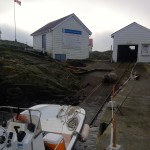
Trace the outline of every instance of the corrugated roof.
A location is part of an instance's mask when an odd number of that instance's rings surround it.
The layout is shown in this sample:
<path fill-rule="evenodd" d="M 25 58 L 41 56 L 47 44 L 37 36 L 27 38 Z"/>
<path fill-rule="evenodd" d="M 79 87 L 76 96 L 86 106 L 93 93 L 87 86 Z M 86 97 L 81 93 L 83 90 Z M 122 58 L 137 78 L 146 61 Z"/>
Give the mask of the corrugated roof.
<path fill-rule="evenodd" d="M 70 15 L 64 17 L 57 20 L 51 22 L 42 27 L 36 31 L 31 34 L 31 36 L 32 36 L 45 32 L 49 30 L 51 30 L 59 24 L 65 20 L 72 15 L 74 14 L 70 14 Z"/>

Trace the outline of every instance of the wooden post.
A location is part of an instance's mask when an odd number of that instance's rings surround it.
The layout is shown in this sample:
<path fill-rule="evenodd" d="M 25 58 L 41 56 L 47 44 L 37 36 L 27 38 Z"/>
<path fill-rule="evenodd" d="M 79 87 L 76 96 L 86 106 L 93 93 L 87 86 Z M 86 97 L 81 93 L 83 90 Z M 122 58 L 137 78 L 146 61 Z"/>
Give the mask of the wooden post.
<path fill-rule="evenodd" d="M 117 129 L 116 116 L 116 114 L 114 112 L 113 119 L 113 147 L 116 147 L 117 139 L 116 133 Z"/>

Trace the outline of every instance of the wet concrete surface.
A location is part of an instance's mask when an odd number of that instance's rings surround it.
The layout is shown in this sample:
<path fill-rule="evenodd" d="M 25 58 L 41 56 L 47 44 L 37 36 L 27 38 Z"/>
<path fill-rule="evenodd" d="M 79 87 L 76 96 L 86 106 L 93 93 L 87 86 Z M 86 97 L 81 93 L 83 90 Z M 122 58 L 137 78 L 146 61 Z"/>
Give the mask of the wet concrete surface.
<path fill-rule="evenodd" d="M 117 144 L 121 145 L 124 150 L 149 150 L 150 148 L 150 116 L 150 65 L 145 63 L 146 64 L 139 64 L 135 67 L 135 71 L 136 71 L 141 75 L 139 80 L 130 80 L 122 89 L 117 95 L 114 99 L 119 107 L 120 106 L 121 106 L 117 112 Z M 96 147 L 97 150 L 105 150 L 108 146 L 110 143 L 110 126 L 111 128 L 110 124 L 108 127 L 102 135 L 98 134 Z M 99 119 L 102 124 L 102 122 L 109 123 L 111 119 L 111 109 L 106 107 L 106 109 L 103 116 L 99 116 Z"/>
<path fill-rule="evenodd" d="M 80 102 L 80 106 L 86 110 L 86 123 L 89 123 L 91 119 L 97 111 L 97 110 L 101 105 L 103 102 L 105 98 L 103 97 L 107 97 L 108 93 L 111 89 L 108 89 L 108 86 L 104 89 L 103 90 L 99 84 L 100 84 L 105 74 L 109 73 L 107 72 L 100 71 L 96 72 L 92 72 L 83 76 L 82 77 L 82 83 L 80 84 L 84 85 L 88 82 L 89 83 L 88 86 L 83 89 L 83 95 L 85 95 L 85 99 L 81 104 Z M 92 150 L 96 149 L 96 141 L 99 130 L 99 128 L 100 120 L 96 120 L 92 126 L 90 126 L 90 132 L 89 137 L 87 141 L 83 143 L 82 142 L 78 142 L 76 146 L 76 150 Z M 92 63 L 87 66 L 87 68 L 88 70 L 93 69 L 98 69 L 107 68 L 113 70 L 111 69 L 117 68 L 115 67 L 119 64 L 115 64 L 108 62 L 101 62 L 97 61 L 99 62 Z M 94 87 L 97 87 L 97 89 L 93 92 L 92 91 Z M 97 86 L 98 84 L 100 86 L 98 87 Z M 91 94 L 90 94 L 91 92 L 93 93 Z M 98 105 L 99 107 L 96 106 Z M 89 93 L 90 95 L 89 97 Z"/>

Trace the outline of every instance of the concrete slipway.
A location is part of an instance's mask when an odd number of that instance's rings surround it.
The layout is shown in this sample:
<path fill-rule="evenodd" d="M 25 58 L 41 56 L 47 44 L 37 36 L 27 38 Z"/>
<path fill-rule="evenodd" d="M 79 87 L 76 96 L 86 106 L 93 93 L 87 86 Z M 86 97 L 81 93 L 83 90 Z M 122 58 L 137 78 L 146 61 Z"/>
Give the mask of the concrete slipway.
<path fill-rule="evenodd" d="M 131 80 L 126 84 L 115 98 L 116 102 L 119 105 L 123 104 L 122 105 L 117 113 L 117 144 L 121 145 L 124 150 L 149 150 L 150 148 L 150 64 L 137 64 L 136 68 L 135 66 L 135 71 L 141 75 L 141 76 L 139 80 Z M 110 124 L 108 127 L 102 135 L 99 134 L 97 140 L 96 145 L 96 149 L 99 150 L 105 150 L 108 146 L 110 143 Z M 103 121 L 104 122 L 109 123 L 111 119 L 111 112 L 110 108 L 107 108 L 104 113 L 104 114 L 100 119 L 102 124 Z"/>

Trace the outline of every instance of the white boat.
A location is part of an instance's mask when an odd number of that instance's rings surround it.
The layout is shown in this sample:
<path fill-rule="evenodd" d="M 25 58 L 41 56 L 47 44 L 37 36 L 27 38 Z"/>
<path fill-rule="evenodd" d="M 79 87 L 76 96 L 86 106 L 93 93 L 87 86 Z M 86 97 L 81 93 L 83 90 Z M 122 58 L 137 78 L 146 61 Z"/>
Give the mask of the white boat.
<path fill-rule="evenodd" d="M 89 132 L 89 126 L 86 124 L 84 124 L 85 118 L 85 110 L 77 106 L 66 106 L 46 104 L 38 105 L 29 108 L 21 108 L 4 106 L 0 106 L 0 143 L 0 150 L 70 150 L 74 149 L 77 140 L 84 141 L 87 139 Z"/>

